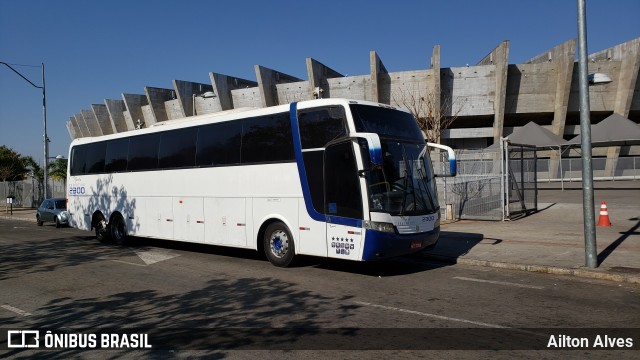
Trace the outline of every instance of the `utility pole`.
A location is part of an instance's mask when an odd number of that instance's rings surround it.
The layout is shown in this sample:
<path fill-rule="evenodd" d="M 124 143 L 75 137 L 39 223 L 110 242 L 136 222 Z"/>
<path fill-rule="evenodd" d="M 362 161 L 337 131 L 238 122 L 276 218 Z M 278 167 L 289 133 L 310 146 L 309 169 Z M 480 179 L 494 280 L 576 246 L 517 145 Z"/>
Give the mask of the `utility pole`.
<path fill-rule="evenodd" d="M 594 268 L 598 267 L 597 254 L 594 207 L 594 196 L 592 162 L 591 131 L 588 80 L 587 36 L 586 23 L 586 9 L 585 0 L 578 0 L 578 31 L 579 53 L 579 86 L 580 108 L 581 149 L 582 157 L 583 204 L 584 227 L 585 249 L 585 265 L 590 268 Z"/>
<path fill-rule="evenodd" d="M 44 63 L 42 63 L 42 87 L 35 84 L 7 63 L 1 61 L 0 64 L 4 64 L 6 66 L 30 84 L 36 88 L 42 89 L 43 102 L 43 108 L 44 140 L 44 164 L 43 168 L 44 186 L 44 198 L 47 198 L 48 188 L 48 167 L 47 163 L 48 159 L 48 144 L 49 140 L 47 134 L 46 111 L 46 97 L 45 78 L 45 74 Z"/>

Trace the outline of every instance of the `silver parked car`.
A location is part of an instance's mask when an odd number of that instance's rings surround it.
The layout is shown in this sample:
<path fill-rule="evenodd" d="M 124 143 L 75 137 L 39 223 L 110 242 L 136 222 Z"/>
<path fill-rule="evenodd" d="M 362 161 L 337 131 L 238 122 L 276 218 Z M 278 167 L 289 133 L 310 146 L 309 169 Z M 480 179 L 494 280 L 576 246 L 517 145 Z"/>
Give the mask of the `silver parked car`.
<path fill-rule="evenodd" d="M 55 222 L 57 228 L 63 225 L 68 225 L 69 215 L 67 211 L 65 198 L 52 198 L 44 200 L 37 210 L 36 215 L 37 226 L 42 226 L 44 222 Z"/>

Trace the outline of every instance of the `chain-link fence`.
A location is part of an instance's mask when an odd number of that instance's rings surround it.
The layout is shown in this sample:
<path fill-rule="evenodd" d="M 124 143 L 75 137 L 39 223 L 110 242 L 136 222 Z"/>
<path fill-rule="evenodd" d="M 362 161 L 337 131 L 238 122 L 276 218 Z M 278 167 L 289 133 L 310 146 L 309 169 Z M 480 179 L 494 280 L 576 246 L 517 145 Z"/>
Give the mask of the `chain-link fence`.
<path fill-rule="evenodd" d="M 592 158 L 593 176 L 595 180 L 635 180 L 640 179 L 640 157 L 599 158 Z M 544 182 L 559 181 L 582 181 L 582 158 L 563 158 L 561 164 L 558 160 L 550 159 L 538 159 L 537 165 L 538 171 L 538 181 Z"/>
<path fill-rule="evenodd" d="M 41 183 L 31 179 L 21 181 L 5 182 L 0 182 L 0 195 L 2 198 L 2 204 L 6 203 L 6 197 L 10 196 L 14 197 L 13 202 L 13 207 L 35 207 L 39 206 L 43 199 L 43 187 Z M 66 197 L 66 192 L 64 181 L 58 181 L 51 179 L 49 181 L 49 191 L 51 197 Z"/>
<path fill-rule="evenodd" d="M 438 178 L 438 184 L 439 198 L 444 216 L 448 215 L 458 219 L 469 219 L 502 220 L 503 216 L 502 175 L 502 158 L 500 150 L 456 150 L 457 166 L 457 176 L 450 178 Z M 447 163 L 438 161 L 435 164 Z"/>
<path fill-rule="evenodd" d="M 537 150 L 533 147 L 506 143 L 502 149 L 498 148 L 478 150 L 456 150 L 458 174 L 452 178 L 438 178 L 439 196 L 443 218 L 490 220 L 501 220 L 513 218 L 537 209 Z M 445 163 L 445 159 L 435 159 L 435 167 L 441 166 Z M 509 161 L 503 161 L 508 157 Z"/>

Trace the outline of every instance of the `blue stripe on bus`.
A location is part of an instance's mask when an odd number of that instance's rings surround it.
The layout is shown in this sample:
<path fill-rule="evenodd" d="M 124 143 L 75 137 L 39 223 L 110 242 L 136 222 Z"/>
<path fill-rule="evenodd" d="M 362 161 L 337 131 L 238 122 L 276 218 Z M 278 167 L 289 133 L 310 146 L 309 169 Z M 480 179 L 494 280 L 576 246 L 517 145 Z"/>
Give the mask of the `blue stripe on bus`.
<path fill-rule="evenodd" d="M 302 154 L 301 143 L 297 113 L 297 102 L 290 103 L 290 117 L 292 129 L 293 141 L 295 155 L 305 204 L 305 206 L 309 215 L 313 220 L 325 222 L 326 220 L 325 216 L 317 212 L 313 207 L 310 191 Z"/>
<path fill-rule="evenodd" d="M 362 227 L 362 219 L 354 219 L 335 216 L 327 216 L 316 211 L 313 207 L 312 199 L 303 159 L 297 114 L 297 102 L 290 103 L 290 118 L 292 129 L 293 141 L 294 149 L 305 205 L 307 212 L 312 219 L 318 221 L 335 224 L 356 227 Z"/>

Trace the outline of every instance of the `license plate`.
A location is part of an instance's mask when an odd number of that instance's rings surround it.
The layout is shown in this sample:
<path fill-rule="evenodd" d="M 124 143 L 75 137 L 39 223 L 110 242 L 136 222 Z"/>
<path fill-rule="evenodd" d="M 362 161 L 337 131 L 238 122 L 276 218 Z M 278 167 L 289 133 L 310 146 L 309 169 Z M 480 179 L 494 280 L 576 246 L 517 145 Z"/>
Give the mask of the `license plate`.
<path fill-rule="evenodd" d="M 411 242 L 411 249 L 421 248 L 422 246 L 422 241 L 418 240 L 415 240 Z"/>

